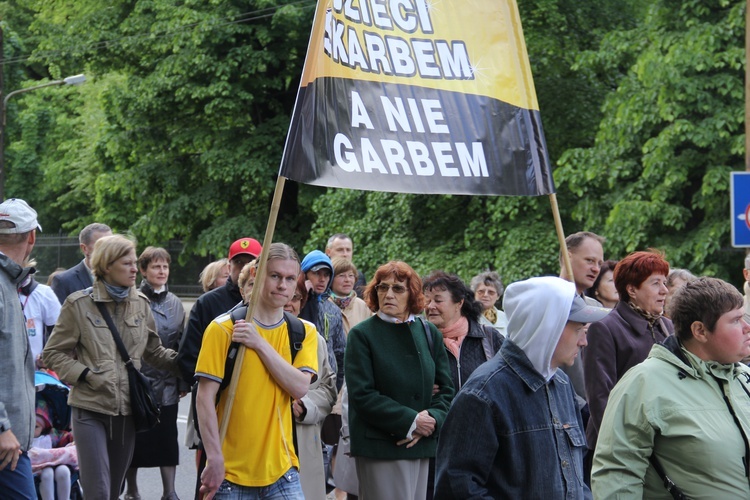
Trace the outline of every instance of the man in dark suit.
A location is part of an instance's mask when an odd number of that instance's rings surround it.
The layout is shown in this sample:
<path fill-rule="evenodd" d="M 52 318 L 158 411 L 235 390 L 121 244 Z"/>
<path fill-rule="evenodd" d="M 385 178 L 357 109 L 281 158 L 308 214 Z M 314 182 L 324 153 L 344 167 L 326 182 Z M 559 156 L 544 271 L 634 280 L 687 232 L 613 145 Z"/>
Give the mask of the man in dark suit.
<path fill-rule="evenodd" d="M 101 223 L 92 223 L 85 227 L 79 234 L 79 241 L 81 250 L 84 255 L 84 259 L 79 264 L 55 276 L 52 281 L 51 286 L 61 304 L 62 304 L 69 295 L 76 291 L 85 289 L 93 285 L 93 278 L 90 266 L 90 257 L 96 241 L 102 237 L 113 235 L 110 227 Z"/>

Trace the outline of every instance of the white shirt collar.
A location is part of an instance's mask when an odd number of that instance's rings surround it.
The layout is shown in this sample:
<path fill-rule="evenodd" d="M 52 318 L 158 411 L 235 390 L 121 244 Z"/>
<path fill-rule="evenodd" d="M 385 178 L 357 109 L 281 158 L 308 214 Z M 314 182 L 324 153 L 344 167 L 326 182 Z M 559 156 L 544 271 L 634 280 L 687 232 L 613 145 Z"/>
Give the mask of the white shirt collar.
<path fill-rule="evenodd" d="M 415 317 L 413 314 L 409 314 L 409 315 L 405 321 L 400 320 L 400 319 L 393 316 L 388 315 L 378 310 L 377 316 L 384 321 L 391 323 L 397 324 L 404 323 L 409 323 L 415 321 Z"/>

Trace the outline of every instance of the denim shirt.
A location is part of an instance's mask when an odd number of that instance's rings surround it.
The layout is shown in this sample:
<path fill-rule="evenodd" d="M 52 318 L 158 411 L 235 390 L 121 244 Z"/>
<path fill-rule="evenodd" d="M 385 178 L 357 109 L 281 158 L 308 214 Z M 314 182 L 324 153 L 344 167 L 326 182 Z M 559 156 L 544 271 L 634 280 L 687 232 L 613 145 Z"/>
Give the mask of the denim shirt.
<path fill-rule="evenodd" d="M 548 382 L 533 368 L 525 353 L 510 340 L 505 340 L 499 354 L 478 368 L 455 398 L 441 433 L 437 451 L 435 499 L 474 498 L 521 498 L 574 499 L 591 498 L 591 493 L 583 480 L 583 460 L 586 444 L 581 417 L 576 404 L 574 391 L 567 376 L 558 370 Z"/>

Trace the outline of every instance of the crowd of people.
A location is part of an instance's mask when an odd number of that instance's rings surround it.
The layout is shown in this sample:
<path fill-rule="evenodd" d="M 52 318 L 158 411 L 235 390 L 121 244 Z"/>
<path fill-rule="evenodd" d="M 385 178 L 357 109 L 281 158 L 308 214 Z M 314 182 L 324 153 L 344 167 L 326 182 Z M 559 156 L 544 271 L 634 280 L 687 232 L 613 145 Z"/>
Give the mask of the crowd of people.
<path fill-rule="evenodd" d="M 179 298 L 168 290 L 170 255 L 164 248 L 146 247 L 138 256 L 135 243 L 102 224 L 89 224 L 79 235 L 82 263 L 51 278 L 49 287 L 34 281 L 31 254 L 39 227 L 35 211 L 19 198 L 0 203 L 0 344 L 7 359 L 0 367 L 0 498 L 68 498 L 72 474 L 79 475 L 85 498 L 139 500 L 138 469 L 159 467 L 165 500 L 176 500 L 175 476 L 179 461 L 177 410 L 180 398 L 191 395 L 186 445 L 196 450 L 195 498 L 376 499 L 567 498 L 750 498 L 750 486 L 750 312 L 747 297 L 726 282 L 673 268 L 659 250 L 636 251 L 617 260 L 604 260 L 605 239 L 589 231 L 571 234 L 560 254 L 560 276 L 530 277 L 504 286 L 496 271 L 480 271 L 467 284 L 456 274 L 440 269 L 421 277 L 408 263 L 395 260 L 380 264 L 369 281 L 356 266 L 351 237 L 333 234 L 324 249 L 311 251 L 301 259 L 289 245 L 275 242 L 265 249 L 255 238 L 240 238 L 229 245 L 227 258 L 208 265 L 199 278 L 204 291 L 187 315 Z M 128 362 L 148 378 L 161 411 L 159 425 L 145 432 L 135 432 L 129 391 Z M 39 369 L 68 392 L 71 426 L 50 417 L 50 401 L 35 396 L 34 371 Z M 750 278 L 750 256 L 745 263 L 745 279 Z M 130 358 L 117 351 L 120 338 Z"/>

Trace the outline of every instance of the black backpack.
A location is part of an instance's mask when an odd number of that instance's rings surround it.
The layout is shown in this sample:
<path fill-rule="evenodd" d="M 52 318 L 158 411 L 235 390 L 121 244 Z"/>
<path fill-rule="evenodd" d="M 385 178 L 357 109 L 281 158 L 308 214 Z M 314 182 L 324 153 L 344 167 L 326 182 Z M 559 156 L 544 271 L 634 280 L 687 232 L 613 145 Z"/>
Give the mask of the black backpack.
<path fill-rule="evenodd" d="M 292 364 L 301 349 L 306 333 L 304 325 L 302 321 L 290 313 L 284 311 L 283 313 L 287 328 L 290 345 Z M 230 384 L 236 361 L 236 358 L 241 344 L 238 342 L 232 342 L 229 347 L 225 363 L 224 375 L 216 395 L 215 405 L 218 406 L 221 394 Z M 233 325 L 238 319 L 245 319 L 247 312 L 247 305 L 240 303 L 229 311 L 230 317 Z M 193 386 L 191 391 L 194 427 L 200 439 L 200 432 L 197 413 L 196 400 L 198 381 Z"/>

